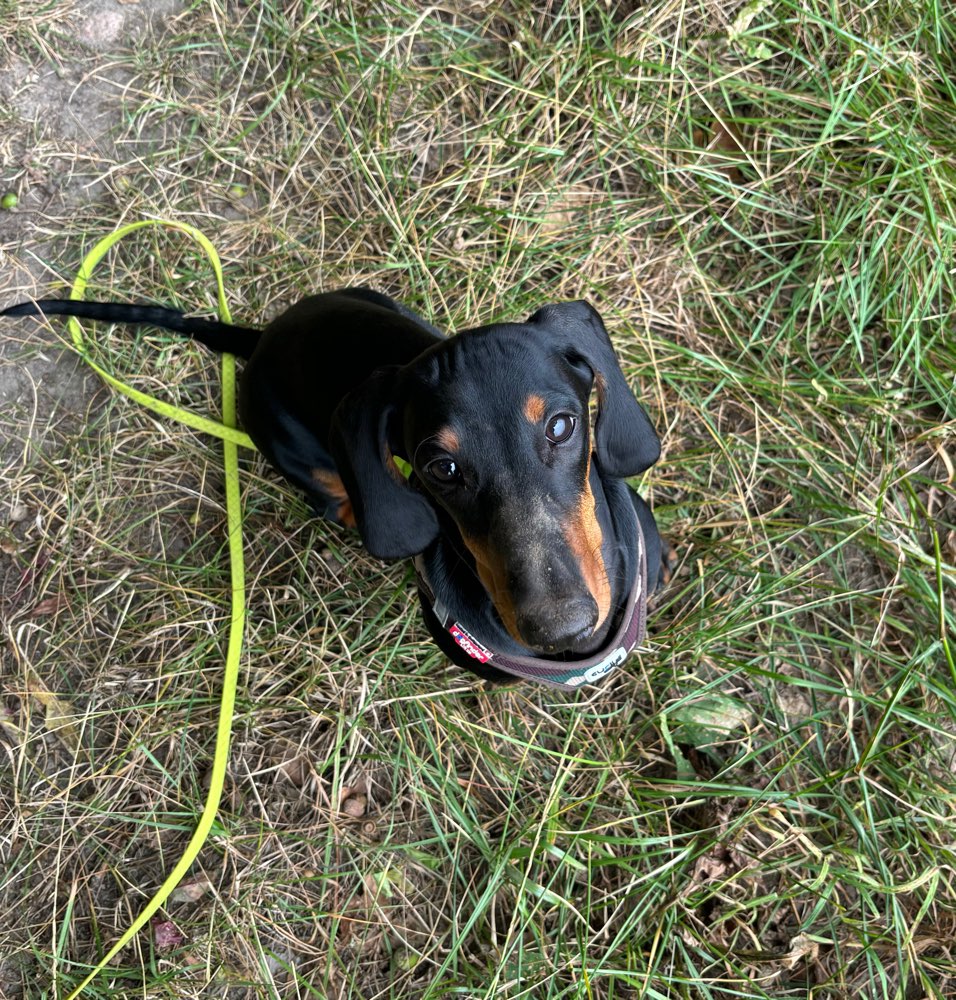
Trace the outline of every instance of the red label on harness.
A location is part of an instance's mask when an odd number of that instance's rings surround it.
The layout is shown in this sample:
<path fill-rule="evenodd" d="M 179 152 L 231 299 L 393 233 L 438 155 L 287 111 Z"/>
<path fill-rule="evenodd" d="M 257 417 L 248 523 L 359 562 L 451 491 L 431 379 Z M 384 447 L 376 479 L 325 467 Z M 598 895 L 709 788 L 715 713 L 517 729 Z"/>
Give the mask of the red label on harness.
<path fill-rule="evenodd" d="M 482 645 L 465 629 L 459 623 L 455 622 L 447 628 L 455 642 L 472 658 L 484 663 L 492 657 L 492 652 Z"/>

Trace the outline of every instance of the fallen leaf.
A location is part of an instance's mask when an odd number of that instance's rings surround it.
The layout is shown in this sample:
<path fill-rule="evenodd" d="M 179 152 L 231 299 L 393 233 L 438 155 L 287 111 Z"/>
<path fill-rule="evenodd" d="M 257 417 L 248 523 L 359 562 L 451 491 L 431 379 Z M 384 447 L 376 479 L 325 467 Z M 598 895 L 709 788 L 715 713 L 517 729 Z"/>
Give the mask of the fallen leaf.
<path fill-rule="evenodd" d="M 28 689 L 31 694 L 45 708 L 45 726 L 74 754 L 80 751 L 81 744 L 80 730 L 74 721 L 81 716 L 69 701 L 51 692 L 32 668 L 25 664 Z"/>
<path fill-rule="evenodd" d="M 366 894 L 371 902 L 378 902 L 380 898 L 391 899 L 397 895 L 406 896 L 410 895 L 414 890 L 413 886 L 399 867 L 387 864 L 385 868 L 366 874 L 364 878 Z"/>
<path fill-rule="evenodd" d="M 298 755 L 282 762 L 279 766 L 279 772 L 291 783 L 298 788 L 302 788 L 305 784 L 309 777 L 311 772 L 308 764 L 308 760 L 302 755 Z"/>
<path fill-rule="evenodd" d="M 747 34 L 752 24 L 767 8 L 772 6 L 772 0 L 752 0 L 741 8 L 734 20 L 728 32 L 728 41 L 732 44 L 739 44 L 752 59 L 759 60 L 767 59 L 773 54 L 767 43 Z"/>
<path fill-rule="evenodd" d="M 754 717 L 751 709 L 743 702 L 722 695 L 710 694 L 690 703 L 678 706 L 667 713 L 671 723 L 675 728 L 674 739 L 682 743 L 700 746 L 727 738 L 732 731 L 750 724 Z"/>
<path fill-rule="evenodd" d="M 59 609 L 68 603 L 63 595 L 55 595 L 35 604 L 31 612 L 31 617 L 41 617 L 55 614 Z"/>
<path fill-rule="evenodd" d="M 699 883 L 720 882 L 725 881 L 732 873 L 740 870 L 733 862 L 732 855 L 725 845 L 718 841 L 711 845 L 707 852 L 699 857 L 695 863 L 691 872 L 691 878 Z"/>
<path fill-rule="evenodd" d="M 799 934 L 790 941 L 790 950 L 784 958 L 784 964 L 787 969 L 793 969 L 801 959 L 806 959 L 809 963 L 817 960 L 819 952 L 819 943 L 804 934 Z"/>
<path fill-rule="evenodd" d="M 22 741 L 26 735 L 14 722 L 12 712 L 5 706 L 0 706 L 0 727 L 16 738 L 18 742 Z"/>
<path fill-rule="evenodd" d="M 595 196 L 593 188 L 580 184 L 563 189 L 542 209 L 538 233 L 543 236 L 552 236 L 581 225 L 581 214 L 590 211 Z"/>
<path fill-rule="evenodd" d="M 944 538 L 942 547 L 947 554 L 950 561 L 956 562 L 956 530 L 950 530 Z"/>
<path fill-rule="evenodd" d="M 745 160 L 745 142 L 743 134 L 733 121 L 718 118 L 711 123 L 709 131 L 702 128 L 694 129 L 693 136 L 694 146 L 702 151 L 698 159 L 701 164 L 714 167 L 722 172 L 734 183 L 741 183 L 744 179 L 738 163 Z"/>
<path fill-rule="evenodd" d="M 171 902 L 195 902 L 202 898 L 211 888 L 211 882 L 207 879 L 201 879 L 182 883 L 171 892 L 169 897 Z"/>

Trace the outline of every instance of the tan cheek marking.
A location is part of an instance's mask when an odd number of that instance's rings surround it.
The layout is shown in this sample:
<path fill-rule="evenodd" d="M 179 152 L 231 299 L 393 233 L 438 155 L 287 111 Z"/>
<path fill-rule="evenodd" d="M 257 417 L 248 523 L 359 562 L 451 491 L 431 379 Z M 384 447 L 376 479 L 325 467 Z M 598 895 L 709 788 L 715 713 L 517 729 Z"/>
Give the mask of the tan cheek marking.
<path fill-rule="evenodd" d="M 463 540 L 474 558 L 479 578 L 484 586 L 509 634 L 517 641 L 525 644 L 517 629 L 516 614 L 510 592 L 507 586 L 507 575 L 503 560 L 496 554 L 486 549 L 473 538 L 462 535 Z"/>
<path fill-rule="evenodd" d="M 329 470 L 313 469 L 312 477 L 316 484 L 334 500 L 339 502 L 336 512 L 336 516 L 343 525 L 354 528 L 357 526 L 351 502 L 342 480 L 338 474 Z"/>
<path fill-rule="evenodd" d="M 527 420 L 533 424 L 538 424 L 542 422 L 544 418 L 546 410 L 546 405 L 544 399 L 537 395 L 531 394 L 526 398 L 524 406 L 524 414 Z"/>
<path fill-rule="evenodd" d="M 577 562 L 586 585 L 598 607 L 598 618 L 595 629 L 599 628 L 609 614 L 611 602 L 611 589 L 602 552 L 603 534 L 596 515 L 595 502 L 588 478 L 586 476 L 584 489 L 573 520 L 564 530 L 565 538 Z"/>
<path fill-rule="evenodd" d="M 440 429 L 435 435 L 435 439 L 439 446 L 447 452 L 453 453 L 458 451 L 460 445 L 460 441 L 456 432 L 450 427 L 447 426 Z"/>

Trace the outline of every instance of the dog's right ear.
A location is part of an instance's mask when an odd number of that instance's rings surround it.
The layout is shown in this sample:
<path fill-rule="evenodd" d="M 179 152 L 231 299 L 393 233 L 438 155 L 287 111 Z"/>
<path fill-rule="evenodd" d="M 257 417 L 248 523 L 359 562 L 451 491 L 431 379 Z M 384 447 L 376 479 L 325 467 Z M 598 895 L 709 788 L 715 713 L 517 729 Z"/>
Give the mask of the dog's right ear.
<path fill-rule="evenodd" d="M 369 553 L 378 558 L 387 559 L 408 558 L 421 552 L 438 536 L 438 522 L 434 511 L 426 498 L 411 487 L 394 462 L 389 444 L 390 428 L 395 425 L 398 411 L 394 398 L 395 369 L 378 371 L 345 397 L 332 415 L 329 446 L 339 474 L 347 491 L 361 536 Z"/>

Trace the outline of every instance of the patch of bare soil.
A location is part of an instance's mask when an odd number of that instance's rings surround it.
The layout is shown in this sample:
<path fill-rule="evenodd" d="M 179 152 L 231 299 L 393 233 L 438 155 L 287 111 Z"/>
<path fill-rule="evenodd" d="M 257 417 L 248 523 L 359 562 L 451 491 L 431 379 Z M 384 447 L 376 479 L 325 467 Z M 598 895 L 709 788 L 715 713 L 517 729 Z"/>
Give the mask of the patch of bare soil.
<path fill-rule="evenodd" d="M 0 186 L 17 197 L 16 207 L 0 212 L 0 303 L 6 305 L 28 296 L 37 296 L 70 275 L 76 263 L 77 247 L 65 247 L 56 230 L 58 219 L 97 215 L 103 199 L 102 177 L 114 158 L 113 136 L 122 124 L 129 73 L 116 65 L 111 53 L 132 43 L 145 32 L 162 32 L 165 19 L 184 6 L 177 0 L 140 0 L 132 3 L 113 0 L 79 0 L 71 4 L 57 4 L 55 13 L 33 25 L 38 34 L 0 48 L 0 103 L 10 126 L 0 131 Z M 35 321 L 6 322 L 0 330 L 0 436 L 3 462 L 13 462 L 26 446 L 40 447 L 49 430 L 66 417 L 85 414 L 99 384 L 77 358 L 40 339 Z"/>
<path fill-rule="evenodd" d="M 50 292 L 73 274 L 81 248 L 62 240 L 62 223 L 79 217 L 94 220 L 105 209 L 103 177 L 114 159 L 114 135 L 122 127 L 129 73 L 116 65 L 115 53 L 133 44 L 146 33 L 162 33 L 166 20 L 184 7 L 180 0 L 76 0 L 35 16 L 26 9 L 0 37 L 0 194 L 15 193 L 17 205 L 0 211 L 0 306 Z M 0 620 L 7 634 L 36 589 L 43 589 L 45 566 L 51 557 L 30 543 L 38 523 L 51 513 L 63 483 L 55 468 L 110 397 L 97 377 L 46 329 L 33 320 L 5 321 L 0 328 L 0 533 Z M 0 783 L 6 790 L 22 785 L 23 775 L 13 773 L 27 765 L 66 787 L 77 777 L 61 734 L 32 745 L 37 755 L 30 761 L 15 752 L 0 754 Z M 41 865 L 23 878 L 0 879 L 0 912 L 17 914 L 17 924 L 24 929 L 47 920 L 50 872 Z M 0 996 L 11 1000 L 38 995 L 30 985 L 44 983 L 49 972 L 35 967 L 27 939 L 20 950 L 8 936 L 0 957 Z M 10 694 L 22 672 L 11 644 L 0 647 L 0 679 L 7 696 L 0 704 L 0 735 L 20 717 L 21 698 Z M 24 807 L 0 841 L 0 870 L 13 871 L 22 846 Z M 33 603 L 29 619 L 35 622 L 63 607 L 62 599 L 47 594 Z M 49 483 L 37 481 L 37 463 L 50 465 Z M 30 916 L 31 900 L 45 912 Z"/>

